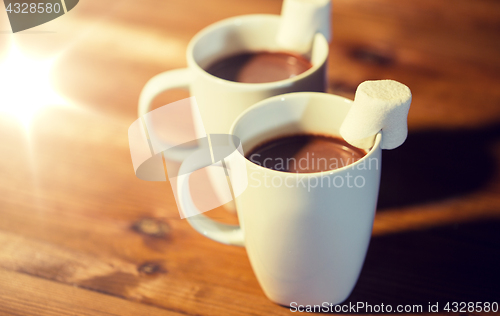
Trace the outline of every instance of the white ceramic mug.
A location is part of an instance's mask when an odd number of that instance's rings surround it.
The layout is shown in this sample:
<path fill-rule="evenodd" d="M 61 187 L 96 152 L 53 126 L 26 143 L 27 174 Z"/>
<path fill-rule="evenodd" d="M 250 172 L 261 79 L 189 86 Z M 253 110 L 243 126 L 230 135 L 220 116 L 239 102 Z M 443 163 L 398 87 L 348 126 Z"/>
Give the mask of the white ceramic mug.
<path fill-rule="evenodd" d="M 240 226 L 218 223 L 201 214 L 188 218 L 189 223 L 200 233 L 222 243 L 245 246 L 253 269 L 266 295 L 274 302 L 285 305 L 295 303 L 304 305 L 328 303 L 337 304 L 346 299 L 354 287 L 362 267 L 371 235 L 379 188 L 381 168 L 381 134 L 379 133 L 373 146 L 363 158 L 345 167 L 322 173 L 292 173 L 276 171 L 259 166 L 244 157 L 237 150 L 226 159 L 227 168 L 231 169 L 234 161 L 245 162 L 248 180 L 247 188 L 235 199 Z M 298 133 L 315 133 L 339 136 L 339 129 L 353 101 L 338 96 L 321 93 L 303 92 L 276 96 L 260 102 L 249 108 L 238 117 L 229 132 L 241 140 L 243 151 L 248 151 L 257 144 L 277 137 Z M 192 214 L 196 213 L 189 189 L 189 173 L 179 178 L 177 190 L 181 208 Z M 232 178 L 233 183 L 239 180 Z M 242 176 L 241 172 L 235 176 Z"/>
<path fill-rule="evenodd" d="M 309 57 L 313 67 L 303 73 L 289 79 L 266 83 L 241 83 L 225 80 L 214 76 L 206 72 L 203 68 L 220 59 L 240 52 L 255 51 L 282 51 L 276 42 L 276 36 L 280 23 L 281 17 L 277 15 L 268 15 L 261 14 L 234 17 L 217 22 L 207 27 L 194 36 L 188 45 L 186 57 L 187 57 L 188 68 L 166 71 L 150 79 L 141 92 L 138 109 L 139 117 L 150 111 L 151 103 L 155 97 L 166 90 L 180 88 L 190 89 L 190 95 L 196 98 L 206 134 L 227 134 L 235 118 L 251 105 L 266 98 L 284 93 L 302 91 L 313 91 L 324 92 L 326 88 L 326 81 L 327 61 L 329 49 L 327 39 L 320 33 L 316 34 Z M 200 130 L 200 136 L 205 134 Z"/>
<path fill-rule="evenodd" d="M 210 64 L 225 57 L 241 52 L 256 51 L 284 51 L 277 42 L 277 35 L 280 26 L 281 16 L 260 14 L 235 17 L 222 20 L 207 27 L 194 36 L 188 45 L 186 55 L 188 67 L 164 72 L 150 79 L 142 90 L 139 100 L 138 113 L 140 117 L 150 111 L 152 100 L 161 93 L 170 89 L 186 88 L 196 99 L 203 124 L 194 124 L 196 138 L 201 138 L 208 134 L 227 134 L 233 122 L 240 113 L 253 104 L 269 97 L 289 92 L 308 91 L 326 91 L 327 63 L 329 48 L 328 42 L 320 32 L 315 35 L 308 57 L 313 67 L 293 78 L 267 83 L 242 83 L 229 81 L 213 76 L 203 69 Z M 169 150 L 167 159 L 176 162 L 181 162 L 194 151 L 197 147 L 177 147 L 177 150 Z M 219 188 L 224 185 L 209 168 L 208 172 L 210 181 L 219 200 L 226 202 L 225 195 Z M 234 203 L 227 203 L 224 208 L 234 212 Z M 174 144 L 163 144 L 166 149 Z M 153 129 L 148 133 L 154 133 Z"/>

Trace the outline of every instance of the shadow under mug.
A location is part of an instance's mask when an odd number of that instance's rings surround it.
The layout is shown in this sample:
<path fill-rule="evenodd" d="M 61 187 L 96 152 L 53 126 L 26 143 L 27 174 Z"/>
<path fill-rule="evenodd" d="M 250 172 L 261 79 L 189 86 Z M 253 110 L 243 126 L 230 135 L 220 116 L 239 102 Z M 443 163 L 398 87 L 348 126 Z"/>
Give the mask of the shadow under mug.
<path fill-rule="evenodd" d="M 381 133 L 379 133 L 373 146 L 363 158 L 351 164 L 331 171 L 316 173 L 288 173 L 265 168 L 252 162 L 236 151 L 225 159 L 227 168 L 243 163 L 246 169 L 246 175 L 239 173 L 235 177 L 247 176 L 246 187 L 236 198 L 236 206 L 240 226 L 220 223 L 200 214 L 187 218 L 193 228 L 207 237 L 225 244 L 245 246 L 253 269 L 261 286 L 268 298 L 279 304 L 286 305 L 296 304 L 309 305 L 327 303 L 338 304 L 345 300 L 351 292 L 359 276 L 370 240 L 378 195 L 381 170 Z M 353 101 L 341 97 L 324 93 L 302 92 L 276 96 L 262 101 L 249 108 L 238 117 L 229 132 L 240 140 L 244 151 L 251 149 L 257 144 L 278 137 L 292 134 L 309 133 L 340 136 L 339 129 Z M 189 173 L 179 178 L 177 192 L 181 208 L 192 214 L 196 212 L 189 189 Z M 240 179 L 229 176 L 232 183 L 246 183 Z"/>

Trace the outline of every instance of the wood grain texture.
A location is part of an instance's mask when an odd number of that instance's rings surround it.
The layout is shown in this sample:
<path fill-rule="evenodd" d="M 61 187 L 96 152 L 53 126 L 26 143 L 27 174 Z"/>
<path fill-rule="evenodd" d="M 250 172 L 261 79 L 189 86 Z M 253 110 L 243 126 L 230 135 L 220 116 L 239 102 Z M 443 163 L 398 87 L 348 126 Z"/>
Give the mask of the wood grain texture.
<path fill-rule="evenodd" d="M 140 181 L 133 173 L 127 138 L 128 127 L 137 118 L 137 102 L 140 91 L 149 78 L 162 71 L 186 66 L 185 51 L 190 38 L 203 28 L 223 18 L 250 13 L 280 14 L 281 0 L 237 1 L 221 0 L 123 1 L 109 2 L 85 0 L 65 16 L 14 37 L 5 32 L 0 33 L 0 63 L 14 40 L 23 51 L 43 57 L 59 53 L 51 79 L 56 90 L 67 100 L 66 106 L 49 107 L 37 113 L 28 131 L 11 116 L 0 112 L 0 315 L 290 315 L 289 309 L 268 301 L 254 276 L 244 249 L 217 244 L 196 233 L 179 215 L 169 183 Z M 356 86 L 364 80 L 389 78 L 403 82 L 412 89 L 413 101 L 408 121 L 410 133 L 404 146 L 384 153 L 381 189 L 371 244 L 359 282 L 347 302 L 361 301 L 376 304 L 424 304 L 431 302 L 499 300 L 500 294 L 500 159 L 500 2 L 487 0 L 406 1 L 386 0 L 334 0 L 332 40 L 329 69 L 329 92 L 353 98 Z M 155 102 L 156 107 L 187 96 L 185 91 L 162 94 Z M 236 222 L 236 217 L 221 208 L 207 213 L 224 222 Z M 10 30 L 5 13 L 0 13 L 0 30 Z"/>
<path fill-rule="evenodd" d="M 0 282 L 2 285 L 0 288 L 0 313 L 3 315 L 20 315 L 24 316 L 31 315 L 105 315 L 109 316 L 114 315 L 121 316 L 134 315 L 183 315 L 183 314 L 141 304 L 83 289 L 69 285 L 33 277 L 28 275 L 0 269 Z M 29 300 L 25 299 L 29 296 Z"/>

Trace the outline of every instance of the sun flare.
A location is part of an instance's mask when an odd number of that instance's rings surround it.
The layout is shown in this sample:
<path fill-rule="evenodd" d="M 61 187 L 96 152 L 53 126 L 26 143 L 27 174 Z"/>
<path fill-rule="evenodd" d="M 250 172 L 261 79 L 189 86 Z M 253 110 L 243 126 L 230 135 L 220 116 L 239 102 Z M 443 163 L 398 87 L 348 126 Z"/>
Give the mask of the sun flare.
<path fill-rule="evenodd" d="M 54 89 L 51 84 L 51 73 L 56 57 L 48 59 L 36 59 L 23 53 L 13 42 L 5 59 L 0 60 L 0 115 L 9 115 L 15 117 L 25 128 L 29 128 L 30 124 L 37 113 L 47 107 L 64 105 L 66 102 Z"/>

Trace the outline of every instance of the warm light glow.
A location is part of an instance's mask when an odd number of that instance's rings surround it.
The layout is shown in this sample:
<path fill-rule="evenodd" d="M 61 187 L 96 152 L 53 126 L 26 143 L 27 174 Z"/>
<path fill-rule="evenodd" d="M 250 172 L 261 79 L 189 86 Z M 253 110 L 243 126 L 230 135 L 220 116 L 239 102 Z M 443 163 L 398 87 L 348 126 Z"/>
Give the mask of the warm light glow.
<path fill-rule="evenodd" d="M 28 128 L 33 118 L 39 111 L 48 106 L 60 105 L 64 105 L 65 101 L 62 97 L 55 92 L 51 84 L 50 77 L 52 67 L 56 58 L 38 60 L 26 55 L 13 43 L 5 60 L 0 60 L 0 115 L 8 114 L 13 116 L 22 123 L 25 128 Z"/>

